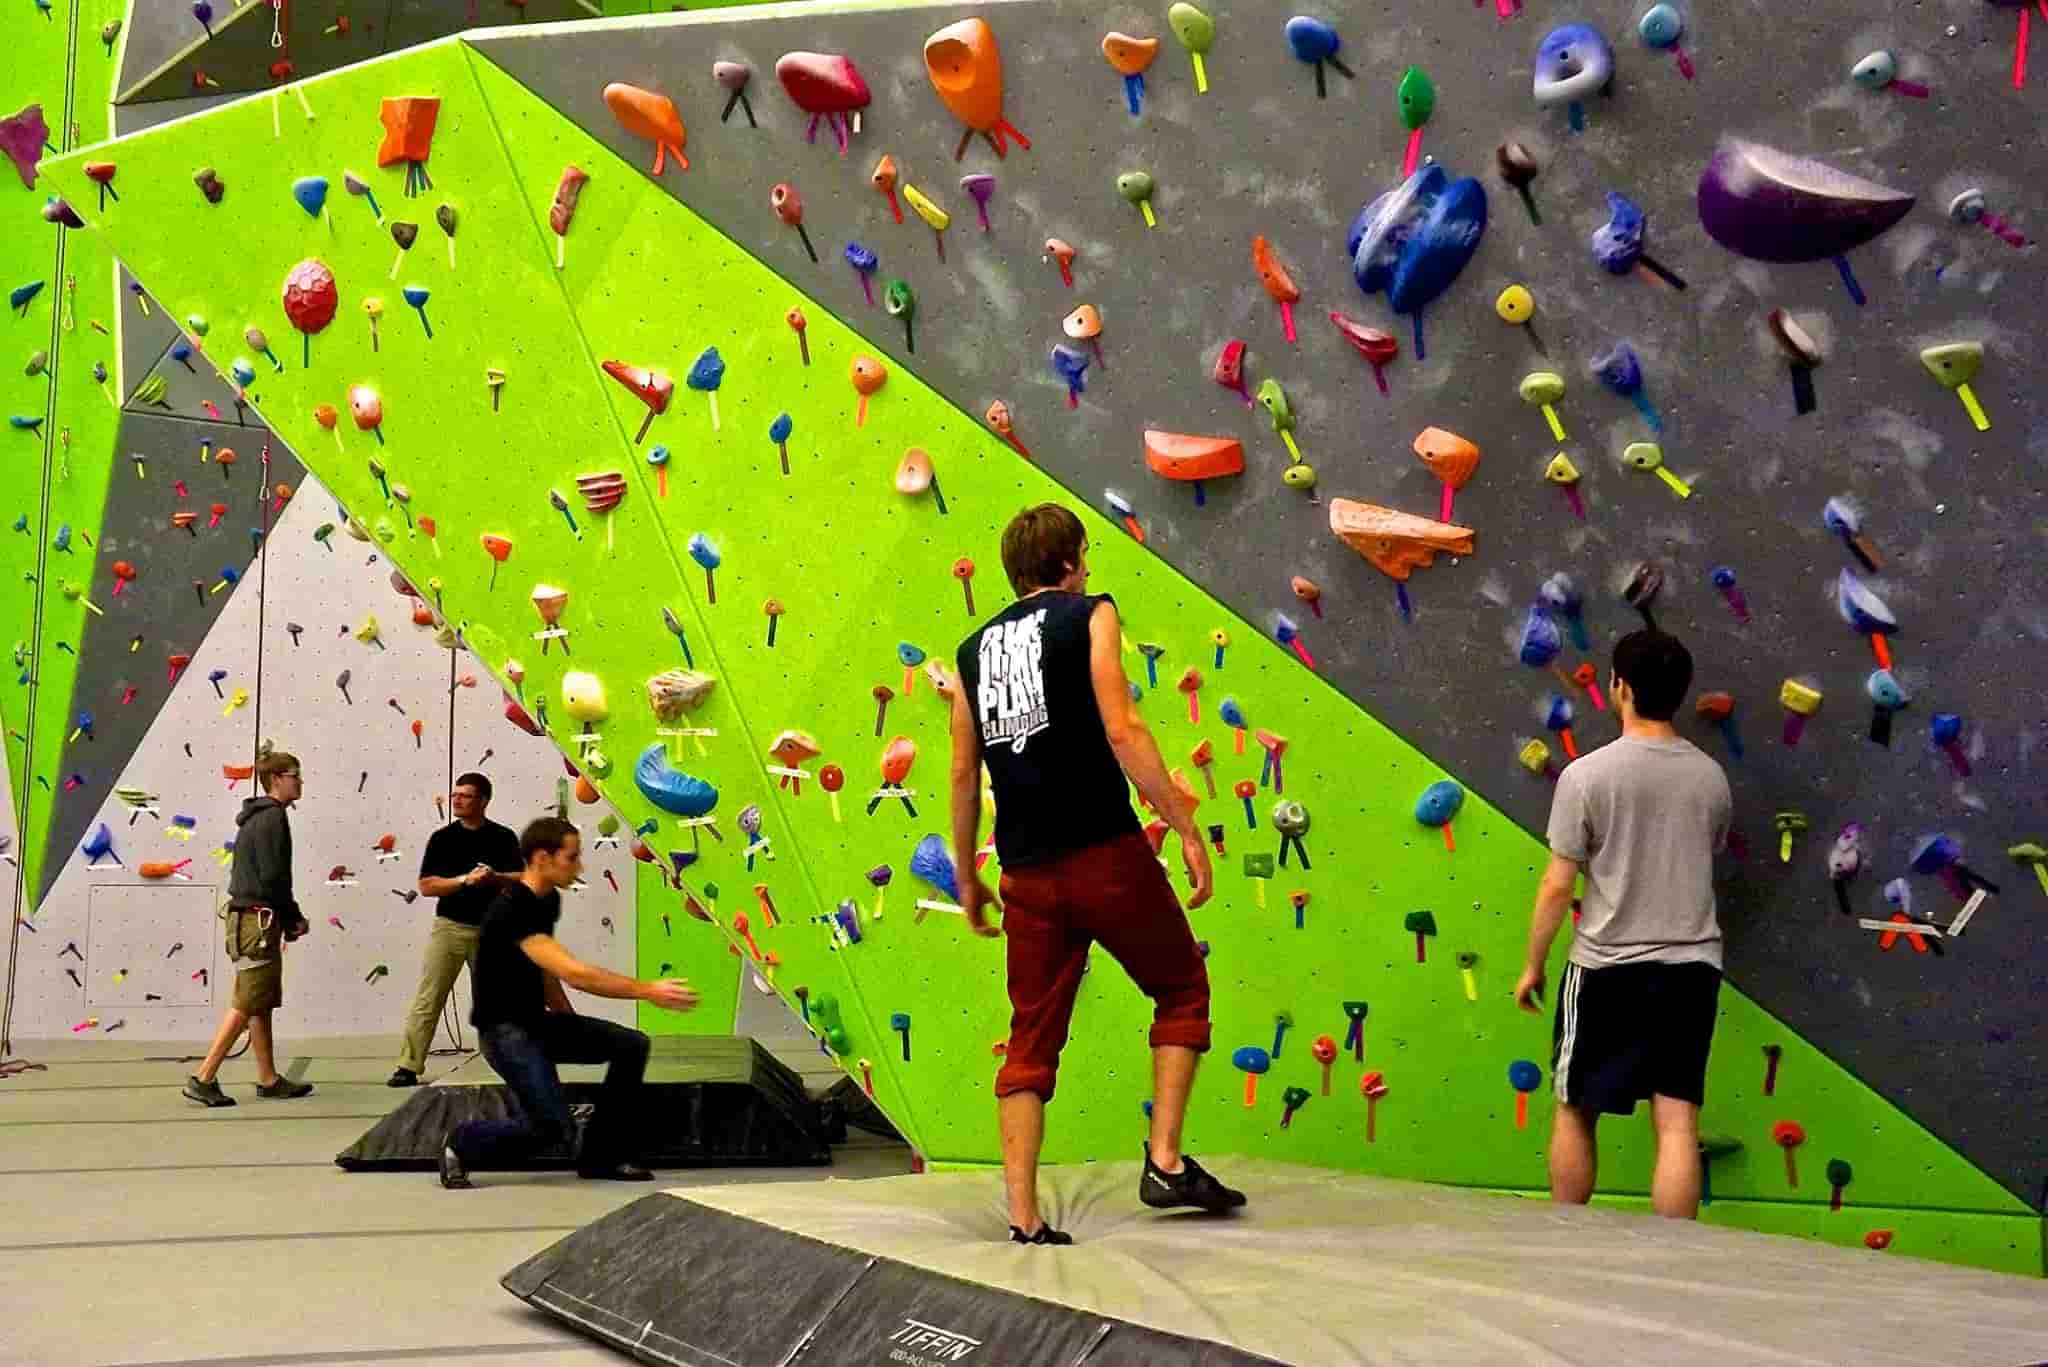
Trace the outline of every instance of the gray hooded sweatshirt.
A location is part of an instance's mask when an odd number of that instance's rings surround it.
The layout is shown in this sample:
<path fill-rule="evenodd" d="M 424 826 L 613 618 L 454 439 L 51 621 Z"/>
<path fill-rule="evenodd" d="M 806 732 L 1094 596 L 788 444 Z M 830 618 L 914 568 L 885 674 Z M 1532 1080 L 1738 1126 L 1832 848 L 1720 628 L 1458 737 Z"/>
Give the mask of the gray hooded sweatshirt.
<path fill-rule="evenodd" d="M 238 830 L 234 845 L 228 891 L 230 906 L 238 910 L 256 906 L 270 907 L 282 922 L 302 915 L 293 895 L 291 835 L 286 807 L 268 795 L 246 799 L 236 819 Z"/>

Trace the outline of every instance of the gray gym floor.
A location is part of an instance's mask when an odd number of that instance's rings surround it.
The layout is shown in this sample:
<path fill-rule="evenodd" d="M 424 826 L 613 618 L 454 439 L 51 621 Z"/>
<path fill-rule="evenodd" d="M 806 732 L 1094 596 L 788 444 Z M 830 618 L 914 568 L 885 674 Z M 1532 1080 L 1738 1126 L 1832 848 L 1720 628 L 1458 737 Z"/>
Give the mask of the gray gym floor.
<path fill-rule="evenodd" d="M 198 1364 L 310 1364 L 427 1361 L 456 1365 L 618 1363 L 621 1359 L 526 1309 L 498 1286 L 499 1275 L 568 1232 L 659 1187 L 583 1182 L 568 1174 L 478 1174 L 476 1191 L 444 1193 L 432 1174 L 344 1174 L 331 1158 L 411 1093 L 384 1087 L 396 1045 L 394 1038 L 328 1039 L 300 1048 L 284 1040 L 287 1073 L 316 1084 L 312 1096 L 283 1103 L 254 1096 L 254 1066 L 245 1058 L 222 1069 L 221 1082 L 240 1105 L 206 1111 L 178 1095 L 191 1063 L 148 1059 L 198 1052 L 197 1047 L 115 1039 L 18 1045 L 17 1054 L 48 1066 L 0 1082 L 0 1364 Z M 909 1150 L 856 1132 L 828 1169 L 661 1171 L 660 1186 L 853 1179 L 908 1173 Z M 816 1072 L 815 1046 L 808 1061 L 794 1048 L 785 1061 Z M 459 1061 L 434 1058 L 428 1075 L 446 1076 Z"/>

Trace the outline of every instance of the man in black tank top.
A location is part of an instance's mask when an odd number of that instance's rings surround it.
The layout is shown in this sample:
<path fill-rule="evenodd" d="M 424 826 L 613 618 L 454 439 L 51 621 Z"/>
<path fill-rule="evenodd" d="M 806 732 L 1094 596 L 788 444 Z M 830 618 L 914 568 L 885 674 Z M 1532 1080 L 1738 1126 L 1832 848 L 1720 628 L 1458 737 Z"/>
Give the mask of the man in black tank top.
<path fill-rule="evenodd" d="M 1213 883 L 1209 859 L 1189 805 L 1172 785 L 1155 740 L 1134 707 L 1120 657 L 1121 627 L 1109 595 L 1086 595 L 1085 531 L 1076 514 L 1046 503 L 1020 513 L 1003 533 L 1002 563 L 1019 598 L 961 644 L 956 659 L 961 683 L 953 701 L 952 844 L 968 923 L 977 934 L 1006 936 L 1008 989 L 1013 1009 L 1007 1054 L 995 1081 L 1013 1241 L 1035 1245 L 1072 1242 L 1040 1217 L 1035 1184 L 1044 1123 L 1088 950 L 1098 941 L 1153 1001 L 1153 1115 L 1140 1183 L 1140 1199 L 1153 1207 L 1229 1210 L 1245 1202 L 1180 1151 L 1183 1119 L 1200 1055 L 1210 1047 L 1209 980 L 1189 923 L 1132 810 L 1129 788 L 1134 785 L 1177 835 L 1190 886 L 1189 909 L 1208 901 Z M 1002 869 L 999 931 L 986 918 L 999 899 L 973 872 L 981 819 L 981 767 L 987 765 L 996 803 L 995 842 Z"/>

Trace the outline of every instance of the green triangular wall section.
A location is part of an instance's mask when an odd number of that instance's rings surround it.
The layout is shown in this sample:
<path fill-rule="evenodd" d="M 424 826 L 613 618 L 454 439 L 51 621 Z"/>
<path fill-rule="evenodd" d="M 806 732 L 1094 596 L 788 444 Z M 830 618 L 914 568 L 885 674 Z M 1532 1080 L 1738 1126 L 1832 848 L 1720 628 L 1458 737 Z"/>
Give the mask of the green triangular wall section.
<path fill-rule="evenodd" d="M 122 141 L 123 203 L 88 217 L 174 310 L 266 326 L 290 364 L 265 397 L 264 415 L 366 524 L 397 524 L 366 464 L 376 454 L 442 525 L 443 561 L 399 540 L 390 553 L 414 578 L 442 577 L 449 611 L 494 670 L 521 660 L 529 702 L 545 698 L 557 740 L 576 745 L 559 684 L 566 666 L 595 672 L 610 699 L 597 741 L 614 766 L 602 785 L 623 810 L 659 820 L 652 847 L 703 851 L 689 876 L 726 922 L 745 910 L 755 943 L 780 957 L 777 985 L 841 998 L 854 1059 L 869 1059 L 879 1097 L 922 1150 L 942 1161 L 993 1158 L 989 1047 L 1005 1030 L 999 947 L 967 938 L 948 916 L 915 923 L 907 855 L 919 835 L 944 828 L 945 713 L 923 677 L 891 704 L 886 733 L 916 740 L 919 816 L 864 808 L 880 753 L 870 686 L 904 684 L 895 647 L 909 640 L 943 660 L 972 623 L 948 567 L 963 554 L 977 562 L 978 613 L 1002 599 L 995 536 L 1017 505 L 1066 493 L 900 369 L 857 428 L 845 370 L 862 341 L 480 58 L 444 43 L 309 83 L 324 116 L 275 143 L 260 99 Z M 1171 760 L 1204 736 L 1219 742 L 1219 781 L 1257 776 L 1213 717 L 1223 695 L 1237 695 L 1275 732 L 1314 739 L 1288 755 L 1287 790 L 1314 811 L 1313 868 L 1258 907 L 1236 860 L 1272 841 L 1227 797 L 1202 808 L 1227 834 L 1220 896 L 1193 920 L 1211 946 L 1218 1040 L 1189 1121 L 1194 1143 L 1443 1181 L 1527 1189 L 1542 1185 L 1541 1124 L 1515 1129 L 1507 1063 L 1548 1057 L 1548 1024 L 1517 1014 L 1505 997 L 1542 848 L 1482 801 L 1467 801 L 1453 857 L 1408 817 L 1413 795 L 1441 771 L 1099 517 L 1088 514 L 1097 582 L 1117 592 L 1134 639 L 1156 639 L 1193 658 L 1217 625 L 1238 639 L 1205 686 L 1201 727 L 1169 687 L 1147 691 L 1145 710 Z M 1908 1250 L 2038 1272 L 2037 1226 L 2020 1202 L 1735 992 L 1725 993 L 1708 1125 L 1749 1145 L 1714 1174 L 1726 1204 L 1826 1201 L 1819 1168 L 1837 1155 L 1856 1163 L 1849 1219 L 1813 1219 L 1810 1232 L 1853 1243 L 1882 1218 Z M 1119 1157 L 1140 1132 L 1145 1003 L 1107 964 L 1084 987 L 1048 1158 Z M 370 222 L 311 225 L 282 192 L 292 175 L 361 163 L 374 143 L 380 95 L 442 97 L 432 196 L 404 201 L 395 169 L 379 177 L 387 207 L 423 222 L 422 239 L 394 284 L 389 239 Z M 679 764 L 718 786 L 721 841 L 679 830 L 632 787 L 633 760 L 656 739 L 641 684 L 682 659 L 658 608 L 676 610 L 717 688 L 697 721 L 719 733 Z M 1346 997 L 1372 1001 L 1365 1059 L 1391 1086 L 1370 1147 L 1348 1055 L 1326 1100 L 1306 1047 L 1316 1033 L 1341 1035 Z M 311 253 L 335 268 L 343 306 L 304 368 L 277 301 L 285 271 Z M 814 784 L 799 796 L 771 787 L 765 750 L 783 727 L 805 728 L 851 776 L 835 822 Z M 643 411 L 595 365 L 607 356 L 661 368 L 678 379 L 675 403 L 638 448 L 629 443 Z M 837 950 L 809 919 L 849 897 L 873 908 L 864 869 L 893 864 L 886 917 Z M 1270 1044 L 1278 1009 L 1298 1023 L 1253 1109 L 1226 1058 L 1237 1044 Z M 590 172 L 559 274 L 544 217 L 557 174 L 572 161 Z M 528 594 L 537 581 L 568 589 L 571 658 L 541 653 Z M 199 160 L 277 195 L 247 197 L 228 217 L 199 200 L 183 170 Z M 950 506 L 896 496 L 890 477 L 904 447 L 931 450 Z M 625 472 L 630 492 L 605 527 L 573 502 L 577 473 Z M 1612 1125 L 1603 1167 L 1620 1191 L 1641 1188 L 1646 1136 Z M 680 384 L 698 352 L 715 343 L 728 364 L 715 433 L 703 398 Z M 1768 1132 L 1779 1118 L 1806 1125 L 1801 1187 L 1791 1190 Z M 347 385 L 381 391 L 386 445 L 348 427 Z M 736 816 L 758 803 L 776 859 L 744 868 Z M 189 244 L 231 226 L 243 247 L 225 266 L 196 274 Z M 431 209 L 443 197 L 461 207 L 460 269 L 450 273 Z M 683 547 L 700 531 L 723 551 L 715 604 Z M 1419 965 L 1402 915 L 1433 907 L 1442 932 Z M 358 305 L 366 294 L 388 297 L 384 350 L 372 355 Z M 431 286 L 432 342 L 395 294 L 408 279 Z M 794 417 L 790 477 L 782 476 L 766 427 L 783 410 Z M 494 590 L 476 537 L 488 531 L 515 542 Z M 1290 1129 L 1278 1128 L 1280 1089 L 1297 1083 L 1317 1093 Z M 783 311 L 805 305 L 813 365 L 800 366 Z M 1776 1097 L 1758 1096 L 1765 1042 L 1785 1047 Z M 1478 1001 L 1467 1000 L 1451 955 L 1478 952 Z M 309 420 L 323 401 L 344 408 L 340 445 Z M 657 442 L 672 451 L 665 499 L 644 454 Z M 1309 890 L 1306 929 L 1296 931 L 1281 894 Z M 484 367 L 507 370 L 502 410 L 490 410 Z M 761 605 L 772 595 L 787 607 L 771 650 Z M 897 1010 L 913 1015 L 911 1062 L 888 1024 Z M 581 537 L 546 502 L 551 487 L 571 498 Z M 759 881 L 784 917 L 771 931 L 750 886 Z M 82 201 L 77 157 L 51 170 Z M 1958 1218 L 1995 1231 L 1973 1243 Z"/>
<path fill-rule="evenodd" d="M 121 377 L 118 318 L 112 306 L 117 267 L 102 236 L 45 226 L 38 213 L 53 184 L 46 173 L 26 188 L 9 162 L 0 168 L 0 205 L 11 228 L 0 239 L 0 275 L 8 289 L 38 279 L 44 286 L 22 315 L 0 318 L 13 360 L 0 369 L 0 412 L 45 418 L 37 431 L 2 430 L 12 474 L 0 503 L 0 529 L 25 519 L 23 531 L 0 530 L 0 578 L 9 586 L 0 608 L 0 645 L 9 655 L 0 668 L 0 719 L 4 725 L 24 889 L 42 887 L 48 812 L 75 717 L 72 699 L 79 645 L 89 612 L 83 603 L 106 589 L 90 579 L 118 422 L 118 392 L 104 398 L 93 366 L 104 366 L 110 393 Z M 104 92 L 110 88 L 115 59 L 95 40 L 100 3 L 62 6 L 48 19 L 28 10 L 7 25 L 7 73 L 0 77 L 0 113 L 11 115 L 30 103 L 42 104 L 54 144 L 65 151 L 103 140 L 110 132 Z M 28 377 L 21 362 L 36 349 L 48 352 L 48 371 Z M 51 542 L 68 525 L 74 553 L 55 553 Z M 64 596 L 67 583 L 81 591 L 77 599 Z"/>

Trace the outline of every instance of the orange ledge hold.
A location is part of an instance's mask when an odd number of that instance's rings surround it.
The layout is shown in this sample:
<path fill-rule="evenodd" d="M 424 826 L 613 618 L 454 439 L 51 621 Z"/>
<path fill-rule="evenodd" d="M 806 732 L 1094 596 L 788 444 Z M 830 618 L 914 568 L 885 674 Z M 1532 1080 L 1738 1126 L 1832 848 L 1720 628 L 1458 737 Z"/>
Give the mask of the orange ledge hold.
<path fill-rule="evenodd" d="M 1147 430 L 1143 433 L 1147 465 L 1154 473 L 1171 480 L 1189 482 L 1243 474 L 1245 467 L 1243 447 L 1238 439 Z"/>

